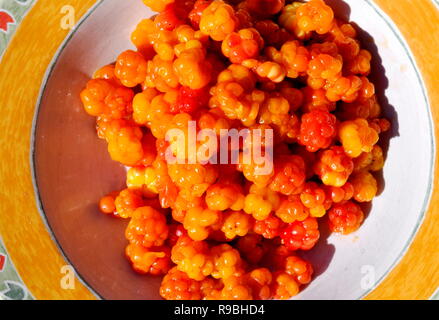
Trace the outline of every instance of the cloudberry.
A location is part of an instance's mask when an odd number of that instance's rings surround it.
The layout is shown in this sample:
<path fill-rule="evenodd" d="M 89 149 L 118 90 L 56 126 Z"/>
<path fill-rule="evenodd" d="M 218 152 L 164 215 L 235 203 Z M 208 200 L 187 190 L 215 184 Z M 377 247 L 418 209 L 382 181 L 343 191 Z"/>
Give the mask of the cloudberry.
<path fill-rule="evenodd" d="M 182 235 L 179 239 L 176 244 L 172 249 L 171 257 L 173 262 L 177 265 L 178 270 L 184 272 L 192 279 L 199 281 L 203 280 L 213 272 L 215 267 L 213 259 L 210 254 L 208 244 L 203 241 L 194 241 L 187 236 Z"/>
<path fill-rule="evenodd" d="M 153 88 L 148 88 L 142 92 L 135 95 L 133 101 L 133 118 L 136 123 L 140 125 L 146 125 L 149 119 L 148 116 L 148 109 L 150 108 L 153 97 L 154 98 L 159 94 L 158 91 Z"/>
<path fill-rule="evenodd" d="M 318 218 L 323 217 L 326 213 L 326 212 L 330 207 L 332 203 L 331 199 L 327 198 L 325 190 L 315 182 L 309 182 L 305 184 L 304 189 L 300 195 L 300 198 L 304 206 L 308 208 L 311 216 Z"/>
<path fill-rule="evenodd" d="M 241 237 L 246 235 L 252 227 L 252 220 L 248 215 L 243 212 L 239 211 L 228 211 L 224 213 L 222 226 L 221 230 L 225 235 L 229 239 L 233 239 L 239 236 Z"/>
<path fill-rule="evenodd" d="M 209 187 L 209 186 L 215 182 L 218 176 L 218 169 L 212 165 L 208 165 L 204 166 L 200 164 L 173 164 L 168 166 L 168 172 L 170 177 L 175 184 L 183 190 L 185 190 L 193 196 L 202 196 Z"/>
<path fill-rule="evenodd" d="M 272 239 L 280 235 L 282 229 L 284 225 L 284 223 L 278 217 L 271 215 L 269 217 L 264 220 L 260 221 L 255 221 L 254 225 L 254 229 L 253 229 L 255 233 L 261 235 L 265 238 L 268 239 Z"/>
<path fill-rule="evenodd" d="M 342 70 L 343 63 L 341 60 L 341 56 L 336 58 L 335 58 L 328 54 L 320 54 L 315 57 L 309 62 L 309 66 L 307 72 L 310 77 L 316 79 L 321 79 L 326 80 L 333 79 L 339 76 Z M 313 89 L 319 89 L 317 86 Z M 322 82 L 323 84 L 326 82 Z"/>
<path fill-rule="evenodd" d="M 160 294 L 164 299 L 169 300 L 199 300 L 203 297 L 201 295 L 200 282 L 190 279 L 185 273 L 178 270 L 177 267 L 173 267 L 167 274 L 163 279 L 161 285 L 160 290 Z"/>
<path fill-rule="evenodd" d="M 272 291 L 275 299 L 286 300 L 291 298 L 299 293 L 299 286 L 294 277 L 284 272 L 277 272 L 274 276 L 273 283 L 273 287 Z"/>
<path fill-rule="evenodd" d="M 348 234 L 353 232 L 357 230 L 360 226 L 364 219 L 364 215 L 361 209 L 358 205 L 351 201 L 348 201 L 333 205 L 328 214 L 329 220 L 329 226 L 331 231 L 344 234 Z"/>
<path fill-rule="evenodd" d="M 139 244 L 147 248 L 153 247 L 162 246 L 168 235 L 168 227 L 166 221 L 166 217 L 160 212 L 150 207 L 140 207 L 134 211 L 133 215 L 127 227 L 125 234 L 130 243 Z"/>
<path fill-rule="evenodd" d="M 161 92 L 166 92 L 176 88 L 179 86 L 179 79 L 174 69 L 174 65 L 173 61 L 169 61 L 163 60 L 159 55 L 155 55 L 153 59 L 148 61 L 147 66 L 147 72 L 145 80 L 145 86 L 151 88 L 155 88 Z"/>
<path fill-rule="evenodd" d="M 174 106 L 171 106 L 171 112 L 182 112 L 191 113 L 195 111 L 208 105 L 208 103 L 210 96 L 208 90 L 202 89 L 194 90 L 188 87 L 182 86 L 179 90 L 177 102 Z"/>
<path fill-rule="evenodd" d="M 217 183 L 210 186 L 207 190 L 205 199 L 208 207 L 212 210 L 216 210 L 223 211 L 229 209 L 237 211 L 243 209 L 245 196 L 244 195 L 241 186 L 237 184 L 225 184 Z"/>
<path fill-rule="evenodd" d="M 279 18 L 279 22 L 285 29 L 294 34 L 297 38 L 302 40 L 307 39 L 311 36 L 311 31 L 306 31 L 299 25 L 298 21 L 297 10 L 305 4 L 298 2 L 293 2 L 292 4 L 286 5 L 283 9 L 281 14 Z"/>
<path fill-rule="evenodd" d="M 236 82 L 220 82 L 213 88 L 212 93 L 213 97 L 210 101 L 210 107 L 219 107 L 230 120 L 239 120 L 246 126 L 250 126 L 255 124 L 260 108 L 265 99 L 265 92 L 258 90 L 253 90 L 249 92 L 246 92 L 243 86 Z"/>
<path fill-rule="evenodd" d="M 147 74 L 147 63 L 145 59 L 141 53 L 130 50 L 123 52 L 116 60 L 115 73 L 116 77 L 120 80 L 123 85 L 127 87 L 133 87 L 144 82 Z"/>
<path fill-rule="evenodd" d="M 270 271 L 266 268 L 259 268 L 253 270 L 246 275 L 248 285 L 251 289 L 253 297 L 253 299 L 258 300 L 268 300 L 272 298 L 271 288 L 272 280 L 273 282 L 273 277 Z"/>
<path fill-rule="evenodd" d="M 202 49 L 196 48 L 188 49 L 181 53 L 177 59 L 175 60 L 173 64 L 175 72 L 179 80 L 180 84 L 194 90 L 200 89 L 206 86 L 211 80 L 211 72 L 212 66 L 209 61 L 205 59 L 205 55 Z"/>
<path fill-rule="evenodd" d="M 238 32 L 234 32 L 226 36 L 226 37 L 222 43 L 222 51 L 225 56 L 230 59 L 232 63 L 240 64 L 245 60 L 255 58 L 258 56 L 261 49 L 264 45 L 264 41 L 257 30 L 253 28 L 246 29 L 242 29 Z"/>
<path fill-rule="evenodd" d="M 153 11 L 160 12 L 164 11 L 167 5 L 174 3 L 175 0 L 143 0 L 144 4 L 153 10 Z"/>
<path fill-rule="evenodd" d="M 303 187 L 306 177 L 306 171 L 305 164 L 303 160 L 300 156 L 294 155 L 288 155 L 286 156 L 279 156 L 278 159 L 275 159 L 274 168 L 274 176 L 270 184 L 270 189 L 274 191 L 279 192 L 285 195 L 289 195 L 296 194 L 300 193 Z"/>
<path fill-rule="evenodd" d="M 112 84 L 110 80 L 100 79 L 92 79 L 87 83 L 87 87 L 81 92 L 81 98 L 85 111 L 89 114 L 93 116 L 107 115 L 112 119 L 121 119 L 128 116 L 132 111 L 132 102 L 134 95 L 133 91 L 127 88 Z"/>
<path fill-rule="evenodd" d="M 227 244 L 222 244 L 212 248 L 211 253 L 214 263 L 214 269 L 212 273 L 212 277 L 219 279 L 226 279 L 233 276 L 241 276 L 244 271 L 244 263 L 238 251 L 229 245 Z"/>
<path fill-rule="evenodd" d="M 335 110 L 335 103 L 330 101 L 326 97 L 326 91 L 323 89 L 314 89 L 310 87 L 306 87 L 302 89 L 304 96 L 304 104 L 302 108 L 304 112 L 309 112 L 315 110 L 319 110 L 331 112 Z"/>
<path fill-rule="evenodd" d="M 140 191 L 135 189 L 123 189 L 117 196 L 114 201 L 114 205 L 118 216 L 122 218 L 129 218 L 133 216 L 133 212 L 138 208 L 143 206 L 144 202 Z"/>
<path fill-rule="evenodd" d="M 197 0 L 194 4 L 192 11 L 190 12 L 188 17 L 191 22 L 192 26 L 198 29 L 201 19 L 203 11 L 211 4 L 212 0 Z"/>
<path fill-rule="evenodd" d="M 314 169 L 316 174 L 320 177 L 322 181 L 325 185 L 337 187 L 341 187 L 345 184 L 353 170 L 354 166 L 352 159 L 345 153 L 343 148 L 338 146 L 334 146 L 329 149 L 322 151 L 318 154 L 318 160 L 315 165 Z"/>
<path fill-rule="evenodd" d="M 132 262 L 133 269 L 139 273 L 148 273 L 154 275 L 159 275 L 166 274 L 169 270 L 171 266 L 170 253 L 170 249 L 166 247 L 160 247 L 148 249 L 140 245 L 136 244 L 129 244 L 126 249 L 126 254 L 127 258 Z"/>
<path fill-rule="evenodd" d="M 113 132 L 112 138 L 108 139 L 108 150 L 110 155 L 113 160 L 129 166 L 133 166 L 138 164 L 142 159 L 144 155 L 143 146 L 142 142 L 143 134 L 139 127 L 131 126 L 121 126 L 119 131 Z"/>
<path fill-rule="evenodd" d="M 267 188 L 261 188 L 254 184 L 250 187 L 249 194 L 245 198 L 244 212 L 252 215 L 256 220 L 261 221 L 267 218 L 273 210 L 275 210 L 279 207 L 280 201 L 279 195 L 275 192 Z"/>
<path fill-rule="evenodd" d="M 334 203 L 338 203 L 349 200 L 353 197 L 354 191 L 353 185 L 349 182 L 346 182 L 342 187 L 338 187 L 326 186 L 325 188 L 327 197 L 331 199 Z"/>
<path fill-rule="evenodd" d="M 357 158 L 353 159 L 354 165 L 354 171 L 356 172 L 364 170 L 371 171 L 377 171 L 381 170 L 384 166 L 384 154 L 382 149 L 379 145 L 375 145 L 371 152 L 364 152 Z"/>
<path fill-rule="evenodd" d="M 210 36 L 213 40 L 218 41 L 223 41 L 227 35 L 235 31 L 238 23 L 233 7 L 227 4 L 220 0 L 215 0 L 203 11 L 200 22 L 199 26 L 201 31 L 205 34 Z"/>
<path fill-rule="evenodd" d="M 292 35 L 284 28 L 283 28 L 272 20 L 263 20 L 254 22 L 254 27 L 258 30 L 267 45 L 272 46 L 280 47 L 282 44 L 291 39 Z"/>
<path fill-rule="evenodd" d="M 350 183 L 352 183 L 354 190 L 354 199 L 359 202 L 369 202 L 373 200 L 377 193 L 378 189 L 378 185 L 376 180 L 372 174 L 367 171 L 359 171 L 361 172 L 354 173 L 350 179 Z"/>
<path fill-rule="evenodd" d="M 331 101 L 336 102 L 342 100 L 345 102 L 353 102 L 358 98 L 360 93 L 363 86 L 363 82 L 362 79 L 356 76 L 348 76 L 346 77 L 342 76 L 334 78 L 329 81 L 327 81 L 325 86 L 326 92 L 326 97 Z"/>
<path fill-rule="evenodd" d="M 313 273 L 313 269 L 312 265 L 308 262 L 296 256 L 291 256 L 286 258 L 285 265 L 285 272 L 291 276 L 293 276 L 298 283 L 303 285 L 311 282 L 312 277 Z"/>
<path fill-rule="evenodd" d="M 94 72 L 93 77 L 93 79 L 101 79 L 110 80 L 114 85 L 118 86 L 122 86 L 122 85 L 115 75 L 115 66 L 114 64 L 111 64 L 104 66 Z"/>
<path fill-rule="evenodd" d="M 293 250 L 309 250 L 314 247 L 320 236 L 317 220 L 314 218 L 310 217 L 302 221 L 297 221 L 289 225 L 284 229 L 280 235 L 282 242 L 288 249 Z"/>
<path fill-rule="evenodd" d="M 371 152 L 374 145 L 378 142 L 379 138 L 378 133 L 373 129 L 371 129 L 366 119 L 357 119 L 352 121 L 346 121 L 341 123 L 338 130 L 338 135 L 341 142 L 345 151 L 350 157 L 355 158 L 361 155 L 362 152 Z"/>
<path fill-rule="evenodd" d="M 171 31 L 180 25 L 184 24 L 184 20 L 188 13 L 188 11 L 183 8 L 179 6 L 175 3 L 168 4 L 162 12 L 161 12 L 155 17 L 154 22 L 158 30 L 166 30 Z"/>
<path fill-rule="evenodd" d="M 251 290 L 245 282 L 245 278 L 238 276 L 231 276 L 223 280 L 224 287 L 221 291 L 220 300 L 252 300 L 252 295 Z"/>
<path fill-rule="evenodd" d="M 220 222 L 220 212 L 212 210 L 206 209 L 201 208 L 203 207 L 195 207 L 188 210 L 185 216 L 184 221 L 184 226 L 187 231 L 189 236 L 194 240 L 198 241 L 205 240 L 209 235 L 209 227 L 210 227 Z"/>
<path fill-rule="evenodd" d="M 298 195 L 292 195 L 287 198 L 282 200 L 280 206 L 275 212 L 276 216 L 280 218 L 284 223 L 292 223 L 296 221 L 302 221 L 306 219 L 309 215 L 309 211 L 303 204 Z"/>
<path fill-rule="evenodd" d="M 116 211 L 115 200 L 116 196 L 117 198 L 118 192 L 113 192 L 115 193 L 111 193 L 101 198 L 99 204 L 99 208 L 102 213 L 107 214 L 111 214 L 113 215 Z"/>
<path fill-rule="evenodd" d="M 302 121 L 300 131 L 299 139 L 299 143 L 305 146 L 309 152 L 314 152 L 320 149 L 328 148 L 335 138 L 337 133 L 336 128 L 336 124 L 337 120 L 335 116 L 330 113 L 326 111 L 314 110 L 308 113 L 307 113 L 302 116 Z"/>
<path fill-rule="evenodd" d="M 297 21 L 299 28 L 306 32 L 311 31 L 315 31 L 320 34 L 324 34 L 328 32 L 331 28 L 334 21 L 334 14 L 331 7 L 327 6 L 323 0 L 312 0 L 297 8 Z"/>

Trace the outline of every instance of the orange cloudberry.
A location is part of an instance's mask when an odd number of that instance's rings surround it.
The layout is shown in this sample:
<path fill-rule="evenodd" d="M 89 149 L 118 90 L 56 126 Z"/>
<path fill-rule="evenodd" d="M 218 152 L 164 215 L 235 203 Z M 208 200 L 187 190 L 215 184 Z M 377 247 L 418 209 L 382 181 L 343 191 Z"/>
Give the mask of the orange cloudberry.
<path fill-rule="evenodd" d="M 270 184 L 270 189 L 274 191 L 279 192 L 285 195 L 297 194 L 301 192 L 303 188 L 305 182 L 306 176 L 306 169 L 305 164 L 303 160 L 300 156 L 294 155 L 287 155 L 283 156 L 279 156 L 275 161 L 274 166 L 274 175 Z"/>
<path fill-rule="evenodd" d="M 274 274 L 273 285 L 272 291 L 275 299 L 286 300 L 291 298 L 299 293 L 299 286 L 294 277 L 290 275 L 285 272 L 278 272 Z"/>
<path fill-rule="evenodd" d="M 353 197 L 354 191 L 353 185 L 349 182 L 347 182 L 341 187 L 325 186 L 325 189 L 327 197 L 331 199 L 334 203 L 338 203 L 349 200 Z"/>
<path fill-rule="evenodd" d="M 133 269 L 139 273 L 148 273 L 154 275 L 159 275 L 166 274 L 171 267 L 170 253 L 170 249 L 166 247 L 161 247 L 153 248 L 149 249 L 137 244 L 129 244 L 126 249 L 126 254 L 127 258 L 131 261 Z"/>
<path fill-rule="evenodd" d="M 241 276 L 244 272 L 244 263 L 238 251 L 229 245 L 227 244 L 222 244 L 217 246 L 216 246 L 211 249 L 211 255 L 214 262 L 214 269 L 212 272 L 212 277 L 219 279 L 227 279 L 233 276 Z"/>
<path fill-rule="evenodd" d="M 266 188 L 258 186 L 254 184 L 249 188 L 249 194 L 245 198 L 244 211 L 247 213 L 252 215 L 255 220 L 261 221 L 267 218 L 270 214 L 270 213 L 278 208 L 280 203 L 280 197 L 276 192 Z"/>
<path fill-rule="evenodd" d="M 129 218 L 133 216 L 134 211 L 138 208 L 143 206 L 144 202 L 141 191 L 136 189 L 123 189 L 117 196 L 114 201 L 115 208 L 118 217 L 125 218 Z"/>
<path fill-rule="evenodd" d="M 209 235 L 209 228 L 216 224 L 220 222 L 220 212 L 208 209 L 203 209 L 203 207 L 195 207 L 188 210 L 184 218 L 184 226 L 187 231 L 189 236 L 194 240 L 199 241 L 205 240 Z"/>
<path fill-rule="evenodd" d="M 235 32 L 228 34 L 222 43 L 222 51 L 225 56 L 233 63 L 239 64 L 248 59 L 256 58 L 264 45 L 264 42 L 261 36 L 257 30 L 253 28 L 249 28 L 247 29 L 242 29 L 237 32 Z"/>
<path fill-rule="evenodd" d="M 211 72 L 212 66 L 206 58 L 203 50 L 199 48 L 192 48 L 186 50 L 182 52 L 179 56 L 174 62 L 174 69 L 180 83 L 181 84 L 195 90 L 200 89 L 204 87 L 210 82 L 211 78 Z"/>
<path fill-rule="evenodd" d="M 241 211 L 228 211 L 223 214 L 223 220 L 221 230 L 223 232 L 227 239 L 233 239 L 239 236 L 240 237 L 244 236 L 251 230 L 252 226 L 252 219 L 248 215 Z"/>
<path fill-rule="evenodd" d="M 314 168 L 316 174 L 320 177 L 322 181 L 325 185 L 337 187 L 341 187 L 345 184 L 353 170 L 354 166 L 352 159 L 345 153 L 343 147 L 338 146 L 334 146 L 330 148 L 319 152 L 317 161 Z"/>
<path fill-rule="evenodd" d="M 329 147 L 336 135 L 337 134 L 336 127 L 337 120 L 335 116 L 330 113 L 326 111 L 314 110 L 310 112 L 303 115 L 301 125 L 299 138 L 298 140 L 300 144 L 306 146 L 307 150 L 312 152 Z"/>
<path fill-rule="evenodd" d="M 212 210 L 216 210 L 223 211 L 229 209 L 237 211 L 243 209 L 245 196 L 244 196 L 242 188 L 239 184 L 225 184 L 217 183 L 210 186 L 207 190 L 205 199 L 208 207 Z"/>
<path fill-rule="evenodd" d="M 320 34 L 324 34 L 328 32 L 331 28 L 334 21 L 334 13 L 331 7 L 327 6 L 323 0 L 312 0 L 297 8 L 297 21 L 299 28 L 306 32 L 315 31 Z"/>
<path fill-rule="evenodd" d="M 309 215 L 309 210 L 305 207 L 300 199 L 300 196 L 296 195 L 292 195 L 282 200 L 279 207 L 275 212 L 276 216 L 280 218 L 284 223 L 292 223 L 296 221 L 302 221 L 306 219 Z"/>
<path fill-rule="evenodd" d="M 264 238 L 269 239 L 273 239 L 280 235 L 281 232 L 284 225 L 284 224 L 281 219 L 273 215 L 270 215 L 269 217 L 261 221 L 255 221 L 253 229 L 255 233 L 263 236 Z"/>
<path fill-rule="evenodd" d="M 352 183 L 354 190 L 354 199 L 359 202 L 371 202 L 376 195 L 378 191 L 378 185 L 377 181 L 371 173 L 367 171 L 363 170 L 364 171 L 357 172 L 352 175 L 349 181 Z"/>
<path fill-rule="evenodd" d="M 146 77 L 147 71 L 147 63 L 145 59 L 141 53 L 130 50 L 123 52 L 116 60 L 115 73 L 116 77 L 120 80 L 123 85 L 127 87 L 133 87 L 144 82 Z"/>
<path fill-rule="evenodd" d="M 252 293 L 250 287 L 245 283 L 245 279 L 242 277 L 236 276 L 232 276 L 222 280 L 224 286 L 220 293 L 220 300 L 252 300 Z"/>
<path fill-rule="evenodd" d="M 172 249 L 171 257 L 173 262 L 177 265 L 178 270 L 184 272 L 192 279 L 199 281 L 203 280 L 213 272 L 215 267 L 213 259 L 210 254 L 208 244 L 203 241 L 195 241 L 184 235 L 179 238 L 176 245 Z"/>
<path fill-rule="evenodd" d="M 378 133 L 373 129 L 368 124 L 367 120 L 363 119 L 357 119 L 355 120 L 342 122 L 338 129 L 338 135 L 341 142 L 345 151 L 350 157 L 355 158 L 361 155 L 362 152 L 368 152 L 372 151 L 374 145 L 378 142 L 379 138 Z"/>
<path fill-rule="evenodd" d="M 351 201 L 348 201 L 333 205 L 328 214 L 329 220 L 329 227 L 331 231 L 343 234 L 348 234 L 353 232 L 357 230 L 360 226 L 364 219 L 364 215 L 360 207 L 355 203 Z"/>
<path fill-rule="evenodd" d="M 199 282 L 189 278 L 185 273 L 178 270 L 177 267 L 173 267 L 167 274 L 163 279 L 160 288 L 160 294 L 164 299 L 169 300 L 199 300 L 202 298 L 200 284 Z"/>
<path fill-rule="evenodd" d="M 302 40 L 307 39 L 311 36 L 311 32 L 306 30 L 300 26 L 298 22 L 299 22 L 297 14 L 297 10 L 305 4 L 298 2 L 293 2 L 292 4 L 286 5 L 283 9 L 281 14 L 279 17 L 279 22 L 285 29 L 294 34 L 297 38 Z"/>
<path fill-rule="evenodd" d="M 257 268 L 246 274 L 246 278 L 248 285 L 251 289 L 252 295 L 253 295 L 253 299 L 258 300 L 268 300 L 272 298 L 271 286 L 273 279 L 272 273 L 266 268 Z"/>
<path fill-rule="evenodd" d="M 221 0 L 214 0 L 203 12 L 201 18 L 199 26 L 201 31 L 205 34 L 210 36 L 213 40 L 218 41 L 223 41 L 227 35 L 235 31 L 238 23 L 233 7 L 225 3 Z"/>
<path fill-rule="evenodd" d="M 310 217 L 302 221 L 297 221 L 291 224 L 288 224 L 281 234 L 282 243 L 290 250 L 309 250 L 314 247 L 320 236 L 320 233 L 318 227 L 318 221 L 314 218 Z"/>
<path fill-rule="evenodd" d="M 364 170 L 371 171 L 377 171 L 381 170 L 384 166 L 384 154 L 382 149 L 379 145 L 375 145 L 371 152 L 364 152 L 357 158 L 353 159 L 354 165 L 354 171 L 356 172 Z"/>
<path fill-rule="evenodd" d="M 102 213 L 106 214 L 110 214 L 114 215 L 116 211 L 115 200 L 115 199 L 119 193 L 117 192 L 113 192 L 101 198 L 99 204 L 99 208 Z"/>
<path fill-rule="evenodd" d="M 160 212 L 151 207 L 141 207 L 135 210 L 125 232 L 126 237 L 130 243 L 139 244 L 147 248 L 161 246 L 163 245 L 168 235 L 168 228 L 166 218 L 163 213 Z"/>
<path fill-rule="evenodd" d="M 291 276 L 293 276 L 298 283 L 302 285 L 307 284 L 311 282 L 312 276 L 314 271 L 312 266 L 309 262 L 304 260 L 297 256 L 293 256 L 286 257 L 285 266 L 285 272 Z"/>
<path fill-rule="evenodd" d="M 308 208 L 311 216 L 314 217 L 319 218 L 325 215 L 327 210 L 329 209 L 332 203 L 331 199 L 326 197 L 326 193 L 323 187 L 314 182 L 307 182 L 304 187 L 304 189 L 300 195 L 300 198 L 304 206 Z"/>
<path fill-rule="evenodd" d="M 81 93 L 81 98 L 85 111 L 92 116 L 97 116 L 104 115 L 108 116 L 112 119 L 121 119 L 127 117 L 132 111 L 132 102 L 134 95 L 133 91 L 127 88 L 114 84 L 111 80 L 101 79 L 92 79 L 87 84 L 86 88 Z"/>

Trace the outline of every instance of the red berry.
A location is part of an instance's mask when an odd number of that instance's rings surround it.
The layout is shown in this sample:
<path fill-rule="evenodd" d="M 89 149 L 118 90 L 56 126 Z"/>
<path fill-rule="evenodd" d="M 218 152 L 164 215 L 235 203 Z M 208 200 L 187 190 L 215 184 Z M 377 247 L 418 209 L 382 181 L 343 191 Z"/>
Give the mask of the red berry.
<path fill-rule="evenodd" d="M 364 219 L 364 215 L 359 205 L 351 201 L 347 201 L 345 202 L 333 205 L 328 214 L 329 220 L 329 227 L 331 231 L 344 234 L 348 234 L 353 232 L 357 230 L 360 226 Z"/>
<path fill-rule="evenodd" d="M 302 120 L 299 138 L 299 143 L 305 146 L 309 152 L 314 152 L 320 149 L 328 148 L 336 135 L 336 123 L 337 119 L 334 115 L 326 111 L 314 110 L 308 113 L 307 113 L 302 116 Z"/>
<path fill-rule="evenodd" d="M 316 243 L 320 237 L 320 233 L 318 227 L 318 221 L 314 218 L 310 217 L 305 220 L 301 222 L 297 221 L 293 223 L 288 225 L 283 231 L 280 236 L 284 245 L 291 250 L 310 250 Z"/>
<path fill-rule="evenodd" d="M 188 87 L 180 87 L 177 103 L 171 107 L 171 112 L 176 113 L 180 112 L 185 113 L 191 113 L 198 109 L 203 107 L 207 105 L 210 97 L 209 91 L 205 88 L 195 90 Z"/>
<path fill-rule="evenodd" d="M 267 219 L 260 221 L 256 221 L 254 225 L 254 232 L 261 235 L 265 238 L 270 239 L 272 239 L 280 235 L 281 230 L 284 224 L 283 223 L 280 219 L 272 215 L 267 218 Z"/>

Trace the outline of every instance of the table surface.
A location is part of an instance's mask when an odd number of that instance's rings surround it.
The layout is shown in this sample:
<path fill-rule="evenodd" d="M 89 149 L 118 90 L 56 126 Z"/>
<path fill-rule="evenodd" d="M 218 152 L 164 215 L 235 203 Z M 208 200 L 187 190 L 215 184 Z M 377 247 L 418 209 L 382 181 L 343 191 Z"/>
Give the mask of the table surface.
<path fill-rule="evenodd" d="M 34 110 L 43 78 L 54 54 L 70 30 L 60 27 L 63 7 L 67 5 L 74 8 L 77 21 L 97 0 L 0 0 L 0 100 L 3 111 L 0 120 L 0 157 L 3 161 L 0 167 L 0 232 L 0 299 L 95 299 L 94 295 L 81 283 L 77 284 L 75 290 L 61 290 L 59 283 L 59 269 L 66 263 L 46 228 L 36 207 L 30 171 L 29 155 L 30 135 Z M 432 199 L 424 222 L 411 246 L 403 258 L 384 280 L 366 299 L 439 299 L 438 287 L 439 283 L 439 193 L 435 184 Z M 439 0 L 374 0 L 391 18 L 404 36 L 410 47 L 426 84 L 435 124 L 439 119 L 439 40 Z M 439 138 L 439 126 L 435 127 L 435 135 Z M 19 86 L 27 90 L 16 90 Z M 439 177 L 436 169 L 435 180 Z M 40 259 L 43 251 L 45 259 Z"/>

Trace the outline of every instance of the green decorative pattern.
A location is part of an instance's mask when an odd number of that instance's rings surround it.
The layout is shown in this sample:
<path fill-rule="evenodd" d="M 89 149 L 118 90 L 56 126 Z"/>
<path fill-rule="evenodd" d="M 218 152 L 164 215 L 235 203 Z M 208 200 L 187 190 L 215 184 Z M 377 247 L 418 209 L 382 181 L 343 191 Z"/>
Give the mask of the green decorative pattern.
<path fill-rule="evenodd" d="M 36 0 L 0 0 L 0 57 L 1 57 L 9 42 L 16 30 L 20 22 L 21 22 L 28 10 L 33 4 Z"/>
<path fill-rule="evenodd" d="M 33 298 L 29 291 L 26 288 L 18 274 L 12 262 L 9 258 L 6 250 L 3 243 L 0 238 L 0 300 L 33 300 Z"/>
<path fill-rule="evenodd" d="M 7 253 L 6 249 L 0 237 L 0 300 L 32 300 L 33 297 L 23 283 Z M 19 24 L 22 20 L 35 1 L 36 0 L 0 0 L 0 56 L 1 58 L 9 42 L 16 30 Z"/>

